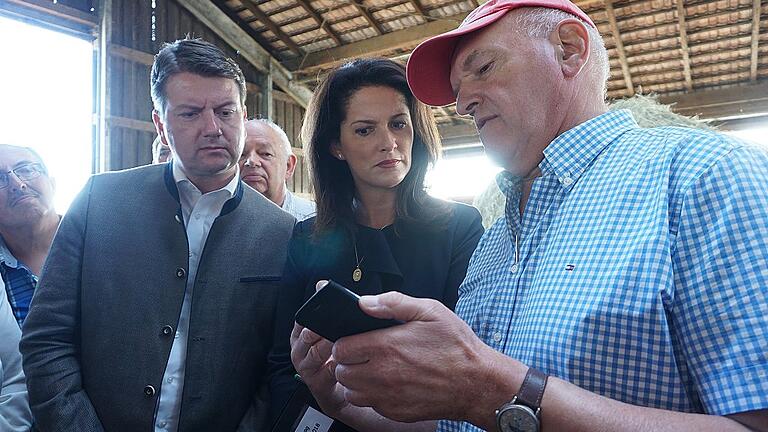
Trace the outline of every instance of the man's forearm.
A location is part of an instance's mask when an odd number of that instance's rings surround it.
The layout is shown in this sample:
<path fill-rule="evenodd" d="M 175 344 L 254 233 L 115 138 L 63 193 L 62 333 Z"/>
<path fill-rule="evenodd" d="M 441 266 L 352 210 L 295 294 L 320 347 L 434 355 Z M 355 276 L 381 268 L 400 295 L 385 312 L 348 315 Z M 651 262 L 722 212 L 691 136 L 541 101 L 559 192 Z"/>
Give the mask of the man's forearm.
<path fill-rule="evenodd" d="M 768 421 L 768 411 L 758 411 L 741 414 L 749 420 L 743 422 L 757 429 L 751 429 L 738 421 L 729 417 L 701 414 L 684 413 L 632 405 L 607 398 L 588 391 L 558 378 L 550 377 L 541 404 L 541 423 L 543 432 L 599 432 L 603 431 L 640 432 L 648 431 L 703 432 L 711 431 L 718 432 L 759 430 L 763 431 L 768 429 L 763 427 Z M 519 388 L 526 370 L 519 362 L 499 354 L 493 361 L 493 368 L 496 372 L 492 379 L 492 388 L 501 389 L 503 394 L 490 395 L 468 412 L 470 416 L 467 420 L 489 431 L 497 431 L 495 410 L 502 404 L 511 400 Z"/>

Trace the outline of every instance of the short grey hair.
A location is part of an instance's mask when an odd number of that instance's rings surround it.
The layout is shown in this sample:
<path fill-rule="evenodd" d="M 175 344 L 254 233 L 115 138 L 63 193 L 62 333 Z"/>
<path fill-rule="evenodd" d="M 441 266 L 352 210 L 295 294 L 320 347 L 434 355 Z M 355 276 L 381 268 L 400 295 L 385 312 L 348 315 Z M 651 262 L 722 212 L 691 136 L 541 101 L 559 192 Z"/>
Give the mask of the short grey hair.
<path fill-rule="evenodd" d="M 37 151 L 30 147 L 16 145 L 3 143 L 0 143 L 0 151 L 11 149 L 14 150 L 20 150 L 25 151 L 32 155 L 41 165 L 47 176 L 48 170 L 45 163 L 42 158 Z"/>
<path fill-rule="evenodd" d="M 248 121 L 246 124 L 249 123 L 258 123 L 267 126 L 273 130 L 280 140 L 283 148 L 285 159 L 287 160 L 292 153 L 292 147 L 287 135 L 283 129 L 278 125 L 269 119 L 263 118 L 256 118 Z"/>
<path fill-rule="evenodd" d="M 539 7 L 528 7 L 519 9 L 522 13 L 514 13 L 514 28 L 522 34 L 535 38 L 541 38 L 549 36 L 556 28 L 558 24 L 567 19 L 577 19 L 585 25 L 589 36 L 590 46 L 590 57 L 592 61 L 592 69 L 595 77 L 601 85 L 604 97 L 607 92 L 607 84 L 610 74 L 610 67 L 608 54 L 602 37 L 597 29 L 580 18 L 576 16 L 558 9 Z"/>

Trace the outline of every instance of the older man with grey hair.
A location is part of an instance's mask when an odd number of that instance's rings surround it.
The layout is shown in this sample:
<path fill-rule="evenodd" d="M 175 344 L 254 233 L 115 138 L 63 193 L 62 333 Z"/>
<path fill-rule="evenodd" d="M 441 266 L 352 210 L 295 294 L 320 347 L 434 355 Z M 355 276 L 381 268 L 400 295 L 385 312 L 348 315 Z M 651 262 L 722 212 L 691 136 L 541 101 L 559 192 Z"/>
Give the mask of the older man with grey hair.
<path fill-rule="evenodd" d="M 243 181 L 299 220 L 307 219 L 315 214 L 315 203 L 295 195 L 287 187 L 286 182 L 294 173 L 297 163 L 297 158 L 293 153 L 288 137 L 281 127 L 268 119 L 253 119 L 245 123 L 246 137 L 243 152 L 240 158 L 240 174 Z"/>

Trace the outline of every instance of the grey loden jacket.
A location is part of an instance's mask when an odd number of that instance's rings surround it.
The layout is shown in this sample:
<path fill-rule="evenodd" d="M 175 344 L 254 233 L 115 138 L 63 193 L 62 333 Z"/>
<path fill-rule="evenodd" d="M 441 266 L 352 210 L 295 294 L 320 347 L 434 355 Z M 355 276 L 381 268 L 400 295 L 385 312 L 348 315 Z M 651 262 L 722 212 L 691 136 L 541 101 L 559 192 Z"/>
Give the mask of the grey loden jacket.
<path fill-rule="evenodd" d="M 20 345 L 36 427 L 42 431 L 152 431 L 155 410 L 183 299 L 188 265 L 188 247 L 177 190 L 170 163 L 93 176 L 64 216 L 45 265 L 26 320 Z M 201 256 L 192 299 L 185 379 L 180 414 L 179 431 L 235 431 L 248 410 L 261 403 L 258 396 L 265 369 L 266 356 L 271 344 L 276 297 L 294 219 L 256 192 L 239 184 L 235 197 L 226 202 L 220 215 L 213 223 Z"/>

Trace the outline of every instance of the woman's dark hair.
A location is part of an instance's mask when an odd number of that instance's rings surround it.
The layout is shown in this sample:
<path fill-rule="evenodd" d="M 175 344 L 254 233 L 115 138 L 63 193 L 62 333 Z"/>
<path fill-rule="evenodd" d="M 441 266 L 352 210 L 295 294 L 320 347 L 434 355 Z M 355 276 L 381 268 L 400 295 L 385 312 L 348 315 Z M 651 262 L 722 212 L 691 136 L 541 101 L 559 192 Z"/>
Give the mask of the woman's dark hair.
<path fill-rule="evenodd" d="M 410 171 L 398 187 L 395 214 L 397 221 L 430 223 L 448 212 L 448 207 L 440 201 L 428 197 L 424 183 L 426 173 L 430 165 L 434 164 L 441 150 L 440 139 L 431 109 L 416 99 L 407 84 L 405 68 L 396 62 L 386 59 L 357 59 L 335 69 L 320 83 L 313 96 L 306 111 L 301 134 L 303 143 L 309 155 L 309 170 L 312 178 L 317 208 L 317 215 L 314 228 L 316 233 L 338 225 L 351 227 L 354 223 L 353 201 L 355 190 L 353 178 L 347 163 L 332 156 L 331 145 L 340 139 L 340 127 L 345 118 L 350 98 L 361 88 L 379 86 L 392 88 L 403 95 L 409 108 L 414 130 Z"/>

